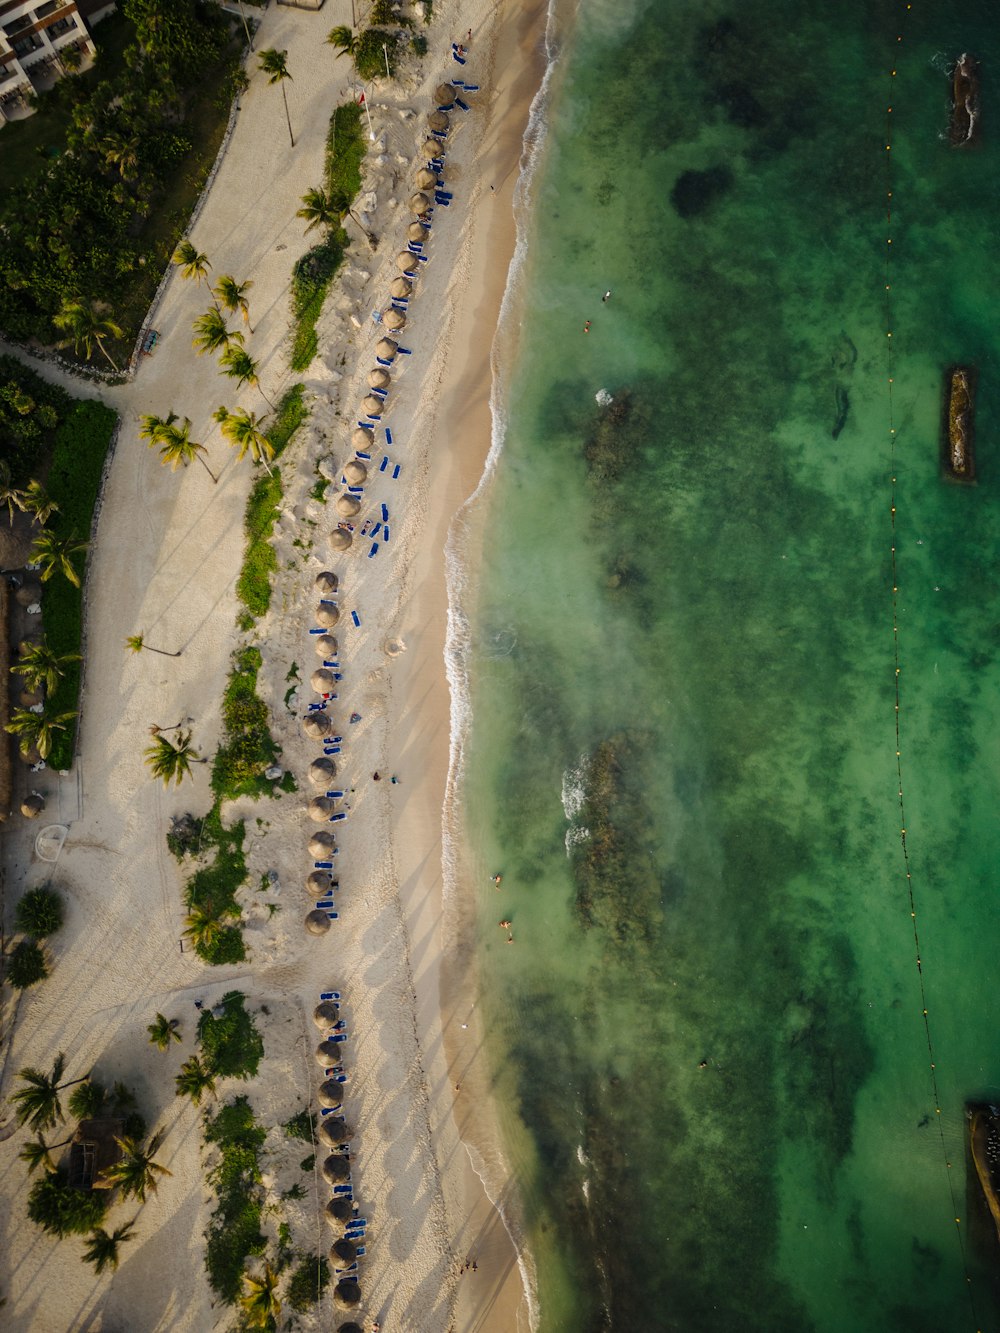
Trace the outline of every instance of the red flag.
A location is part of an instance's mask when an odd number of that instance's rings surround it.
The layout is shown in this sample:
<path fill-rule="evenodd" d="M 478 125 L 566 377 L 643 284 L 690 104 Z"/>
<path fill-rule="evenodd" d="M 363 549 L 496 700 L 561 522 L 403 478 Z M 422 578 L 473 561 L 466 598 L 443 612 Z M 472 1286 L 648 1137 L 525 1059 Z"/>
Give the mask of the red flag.
<path fill-rule="evenodd" d="M 365 104 L 365 94 L 362 92 L 359 99 L 359 105 Z"/>

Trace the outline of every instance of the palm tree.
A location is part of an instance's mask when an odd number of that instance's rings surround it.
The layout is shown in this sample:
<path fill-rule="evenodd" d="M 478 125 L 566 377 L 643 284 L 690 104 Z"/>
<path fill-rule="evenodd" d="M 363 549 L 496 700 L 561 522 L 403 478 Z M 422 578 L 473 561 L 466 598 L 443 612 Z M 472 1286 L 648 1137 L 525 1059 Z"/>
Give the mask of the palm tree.
<path fill-rule="evenodd" d="M 173 1173 L 153 1159 L 162 1141 L 164 1131 L 159 1131 L 150 1140 L 144 1151 L 138 1139 L 127 1136 L 121 1137 L 115 1136 L 115 1140 L 122 1152 L 122 1157 L 103 1171 L 102 1178 L 120 1187 L 124 1198 L 133 1196 L 141 1202 L 145 1202 L 147 1192 L 155 1193 L 158 1187 L 158 1176 L 169 1176 Z"/>
<path fill-rule="evenodd" d="M 15 1113 L 19 1124 L 28 1124 L 32 1129 L 40 1130 L 54 1126 L 58 1120 L 64 1119 L 58 1093 L 64 1088 L 85 1081 L 89 1075 L 64 1083 L 60 1082 L 65 1069 L 65 1054 L 59 1053 L 53 1063 L 52 1072 L 48 1075 L 33 1067 L 22 1068 L 18 1075 L 27 1085 L 12 1094 L 11 1099 L 16 1105 Z"/>
<path fill-rule="evenodd" d="M 145 414 L 140 417 L 139 437 L 148 440 L 151 444 L 158 443 L 177 419 L 176 414 L 171 411 L 166 418 L 151 414 Z"/>
<path fill-rule="evenodd" d="M 40 643 L 29 647 L 20 658 L 15 666 L 10 668 L 11 673 L 19 675 L 23 678 L 28 689 L 35 692 L 44 683 L 49 693 L 54 692 L 68 665 L 73 662 L 82 660 L 79 653 L 70 653 L 58 654 L 49 645 L 44 636 Z"/>
<path fill-rule="evenodd" d="M 71 710 L 56 714 L 44 707 L 39 713 L 28 709 L 18 709 L 13 712 L 10 722 L 4 727 L 7 732 L 20 737 L 19 744 L 22 755 L 28 756 L 32 749 L 36 749 L 41 759 L 47 759 L 55 739 L 55 732 L 65 730 L 68 723 L 77 716 L 76 712 Z"/>
<path fill-rule="evenodd" d="M 156 648 L 146 643 L 143 634 L 140 633 L 135 635 L 127 637 L 125 641 L 125 646 L 134 653 L 138 654 L 144 650 L 151 651 L 160 655 L 165 655 L 173 657 L 180 657 L 181 651 L 173 652 Z"/>
<path fill-rule="evenodd" d="M 161 1051 L 168 1049 L 172 1041 L 180 1042 L 182 1039 L 179 1030 L 179 1019 L 168 1019 L 161 1013 L 157 1013 L 154 1022 L 147 1027 L 150 1043 L 155 1045 Z"/>
<path fill-rule="evenodd" d="M 295 143 L 289 116 L 286 91 L 284 87 L 284 81 L 291 80 L 292 76 L 288 73 L 286 62 L 287 50 L 281 51 L 271 48 L 258 53 L 259 68 L 267 74 L 269 84 L 279 83 L 281 85 L 291 144 L 294 149 Z"/>
<path fill-rule="evenodd" d="M 208 763 L 207 759 L 200 757 L 190 744 L 191 732 L 180 731 L 174 743 L 161 734 L 156 737 L 153 745 L 147 747 L 144 753 L 145 761 L 151 769 L 153 776 L 161 778 L 167 787 L 173 779 L 179 786 L 185 776 L 191 776 L 190 767 L 191 763 Z"/>
<path fill-rule="evenodd" d="M 182 464 L 186 466 L 195 459 L 200 462 L 216 485 L 219 478 L 212 472 L 202 455 L 206 452 L 205 446 L 190 439 L 191 420 L 185 417 L 181 425 L 171 425 L 165 429 L 159 440 L 161 460 L 164 464 L 170 463 L 174 471 Z"/>
<path fill-rule="evenodd" d="M 240 1304 L 251 1328 L 265 1329 L 277 1322 L 281 1309 L 281 1303 L 277 1295 L 277 1289 L 279 1278 L 272 1268 L 269 1262 L 265 1261 L 263 1271 L 258 1278 L 245 1273 L 243 1279 L 247 1289 L 247 1295 L 240 1297 Z"/>
<path fill-rule="evenodd" d="M 205 1091 L 215 1094 L 215 1075 L 213 1070 L 196 1055 L 191 1057 L 183 1064 L 179 1073 L 175 1076 L 176 1096 L 190 1096 L 193 1105 L 199 1105 Z"/>
<path fill-rule="evenodd" d="M 232 343 L 243 344 L 243 336 L 240 332 L 229 330 L 219 309 L 214 306 L 193 322 L 192 326 L 196 334 L 192 344 L 201 356 L 207 352 L 214 353 L 220 350 L 228 351 Z"/>
<path fill-rule="evenodd" d="M 317 226 L 331 228 L 339 222 L 339 214 L 330 195 L 323 188 L 310 188 L 302 198 L 303 207 L 297 210 L 296 216 L 307 221 L 306 233 Z"/>
<path fill-rule="evenodd" d="M 95 1229 L 90 1235 L 88 1246 L 83 1255 L 84 1261 L 94 1264 L 95 1272 L 99 1276 L 109 1264 L 115 1270 L 119 1264 L 119 1248 L 121 1244 L 134 1238 L 135 1218 L 110 1234 L 102 1228 Z"/>
<path fill-rule="evenodd" d="M 221 359 L 220 363 L 226 375 L 237 380 L 239 387 L 247 382 L 257 389 L 273 409 L 274 405 L 261 387 L 258 375 L 258 363 L 241 347 L 229 347 Z"/>
<path fill-rule="evenodd" d="M 18 1155 L 20 1160 L 26 1163 L 29 1175 L 33 1173 L 38 1167 L 42 1167 L 47 1174 L 56 1171 L 56 1165 L 51 1153 L 71 1142 L 71 1138 L 56 1144 L 47 1144 L 40 1133 L 34 1139 L 30 1141 L 21 1148 Z"/>
<path fill-rule="evenodd" d="M 189 939 L 196 949 L 209 947 L 218 939 L 224 927 L 221 919 L 211 904 L 201 905 L 196 903 L 191 905 L 185 920 L 185 927 L 182 933 L 185 938 Z"/>
<path fill-rule="evenodd" d="M 31 561 L 41 567 L 40 577 L 43 582 L 47 581 L 57 572 L 63 573 L 67 579 L 76 586 L 80 587 L 80 577 L 73 563 L 72 557 L 87 550 L 88 542 L 79 540 L 73 532 L 65 537 L 59 537 L 49 529 L 43 529 L 35 541 L 30 553 Z"/>
<path fill-rule="evenodd" d="M 11 527 L 13 523 L 15 509 L 23 512 L 25 508 L 25 493 L 16 488 L 13 483 L 12 473 L 9 462 L 5 459 L 0 461 L 0 503 L 7 507 Z"/>
<path fill-rule="evenodd" d="M 252 280 L 245 280 L 241 285 L 230 275 L 222 275 L 213 288 L 213 293 L 220 304 L 228 312 L 232 314 L 240 312 L 252 336 L 254 331 L 249 321 L 249 305 L 246 293 L 254 284 Z"/>
<path fill-rule="evenodd" d="M 354 55 L 357 47 L 357 38 L 350 27 L 340 25 L 333 28 L 326 39 L 327 43 L 339 48 L 337 58 L 344 55 Z"/>
<path fill-rule="evenodd" d="M 199 252 L 190 240 L 185 238 L 178 244 L 172 257 L 172 262 L 180 267 L 182 275 L 185 279 L 195 277 L 199 285 L 203 280 L 207 282 L 207 273 L 211 265 L 205 253 Z"/>
<path fill-rule="evenodd" d="M 107 338 L 122 339 L 125 331 L 112 320 L 98 313 L 93 304 L 85 305 L 82 301 L 65 298 L 59 311 L 53 317 L 53 322 L 57 329 L 69 335 L 57 344 L 58 348 L 73 344 L 75 352 L 84 355 L 87 361 L 91 361 L 95 347 L 104 355 L 116 372 L 120 369 L 105 347 L 104 342 Z"/>
<path fill-rule="evenodd" d="M 23 493 L 22 498 L 23 502 L 21 508 L 32 515 L 33 520 L 44 526 L 53 513 L 59 512 L 59 507 L 46 492 L 42 483 L 37 480 L 31 480 Z"/>
<path fill-rule="evenodd" d="M 249 451 L 255 462 L 264 464 L 266 471 L 271 472 L 268 462 L 274 455 L 274 449 L 267 437 L 261 429 L 264 419 L 242 409 L 232 414 L 224 407 L 220 407 L 214 414 L 214 419 L 220 423 L 222 432 L 238 451 L 238 457 L 241 461 Z"/>
<path fill-rule="evenodd" d="M 111 134 L 101 145 L 106 164 L 116 167 L 122 180 L 132 180 L 136 178 L 138 162 L 138 146 L 139 142 L 137 138 L 127 138 L 118 134 Z"/>

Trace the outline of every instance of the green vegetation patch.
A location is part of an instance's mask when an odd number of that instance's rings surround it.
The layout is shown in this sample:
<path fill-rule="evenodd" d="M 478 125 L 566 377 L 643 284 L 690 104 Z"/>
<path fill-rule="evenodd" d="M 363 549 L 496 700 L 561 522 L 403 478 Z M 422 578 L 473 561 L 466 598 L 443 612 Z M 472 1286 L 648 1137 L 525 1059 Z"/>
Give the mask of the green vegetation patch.
<path fill-rule="evenodd" d="M 222 1159 L 209 1175 L 208 1181 L 217 1198 L 206 1237 L 206 1266 L 210 1284 L 218 1296 L 229 1305 L 235 1304 L 242 1291 L 242 1275 L 247 1257 L 264 1254 L 266 1241 L 260 1229 L 263 1197 L 258 1153 L 266 1137 L 266 1131 L 256 1124 L 247 1097 L 241 1096 L 221 1108 L 215 1116 L 205 1116 L 205 1140 L 219 1147 Z"/>
<path fill-rule="evenodd" d="M 37 939 L 42 939 L 57 932 L 62 926 L 64 919 L 64 907 L 61 895 L 46 884 L 30 890 L 23 895 L 15 909 L 15 923 L 18 930 Z"/>
<path fill-rule="evenodd" d="M 217 1018 L 209 1011 L 203 1012 L 199 1022 L 199 1036 L 207 1064 L 220 1076 L 247 1079 L 256 1075 L 264 1051 L 263 1042 L 252 1017 L 245 1007 L 243 993 L 233 990 L 223 997 L 221 1005 L 225 1012 Z"/>
<path fill-rule="evenodd" d="M 341 264 L 348 242 L 347 233 L 340 227 L 330 230 L 324 240 L 304 254 L 295 265 L 292 282 L 292 307 L 294 326 L 291 366 L 296 371 L 305 370 L 317 354 L 318 342 L 315 327 L 333 279 Z M 354 101 L 336 108 L 332 114 L 327 140 L 325 167 L 325 188 L 341 214 L 347 211 L 361 187 L 361 165 L 366 152 L 366 140 L 361 124 L 362 108 Z"/>
<path fill-rule="evenodd" d="M 0 355 L 0 457 L 10 466 L 12 485 L 22 489 L 33 479 L 41 479 L 47 470 L 54 442 L 56 428 L 70 410 L 74 401 L 63 389 L 48 383 L 14 357 Z"/>
<path fill-rule="evenodd" d="M 314 1120 L 309 1110 L 303 1109 L 288 1121 L 283 1123 L 283 1128 L 289 1137 L 300 1139 L 309 1144 L 313 1143 L 314 1129 Z"/>
<path fill-rule="evenodd" d="M 212 861 L 200 869 L 188 880 L 185 890 L 185 900 L 188 911 L 197 907 L 220 918 L 241 916 L 235 894 L 246 880 L 246 864 L 243 848 L 246 826 L 241 820 L 228 829 L 223 826 L 218 801 L 202 820 L 201 849 L 215 852 Z M 226 926 L 209 942 L 196 944 L 196 952 L 206 962 L 217 965 L 242 961 L 247 956 L 238 925 Z"/>
<path fill-rule="evenodd" d="M 388 60 L 389 77 L 394 77 L 397 70 L 399 41 L 397 33 L 383 28 L 372 27 L 364 30 L 358 36 L 354 50 L 354 61 L 357 72 L 363 80 L 368 81 L 386 76 L 386 60 Z"/>
<path fill-rule="evenodd" d="M 257 678 L 262 662 L 260 650 L 253 646 L 244 646 L 236 651 L 223 702 L 224 739 L 213 761 L 211 786 L 219 800 L 233 799 L 241 795 L 259 796 L 274 793 L 274 784 L 264 779 L 264 772 L 278 757 L 280 750 L 270 733 L 267 706 L 256 693 Z"/>
<path fill-rule="evenodd" d="M 290 442 L 300 425 L 309 418 L 309 409 L 304 401 L 305 385 L 299 382 L 289 388 L 280 399 L 276 408 L 272 425 L 266 433 L 273 449 L 275 458 L 279 457 Z"/>
<path fill-rule="evenodd" d="M 21 940 L 8 956 L 6 962 L 6 980 L 14 989 L 24 990 L 48 977 L 49 970 L 44 948 L 36 940 Z"/>
<path fill-rule="evenodd" d="M 79 1190 L 69 1184 L 68 1174 L 64 1169 L 45 1174 L 34 1183 L 29 1193 L 27 1210 L 30 1220 L 47 1232 L 61 1238 L 73 1234 L 84 1234 L 101 1224 L 109 1205 L 111 1190 Z"/>
<path fill-rule="evenodd" d="M 325 1257 L 316 1258 L 312 1256 L 303 1259 L 293 1273 L 287 1289 L 287 1302 L 291 1309 L 299 1313 L 304 1312 L 320 1300 L 330 1281 L 329 1263 Z"/>

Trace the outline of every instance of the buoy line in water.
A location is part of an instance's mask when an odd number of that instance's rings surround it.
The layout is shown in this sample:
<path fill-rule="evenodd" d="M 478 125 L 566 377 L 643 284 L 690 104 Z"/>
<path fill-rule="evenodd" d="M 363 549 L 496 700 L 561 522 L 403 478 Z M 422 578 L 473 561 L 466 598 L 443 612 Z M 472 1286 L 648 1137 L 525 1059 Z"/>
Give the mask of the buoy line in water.
<path fill-rule="evenodd" d="M 894 699 L 897 783 L 900 819 L 900 840 L 910 914 L 925 1037 L 928 1052 L 931 1087 L 942 1155 L 945 1165 L 957 1240 L 971 1312 L 977 1333 L 981 1333 L 953 1174 L 953 1164 L 948 1155 L 924 977 L 905 814 L 900 715 L 901 710 L 898 585 L 896 538 L 898 438 L 894 422 L 894 369 L 891 268 L 892 264 L 892 238 L 891 234 L 893 187 L 892 161 L 893 91 L 896 86 L 898 57 L 889 74 L 885 140 L 886 217 L 885 276 L 885 306 L 888 374 L 887 379 L 890 459 L 892 614 L 894 662 Z M 905 25 L 905 15 L 912 10 L 912 3 L 906 3 L 900 27 Z M 897 49 L 903 42 L 903 32 L 896 36 Z"/>

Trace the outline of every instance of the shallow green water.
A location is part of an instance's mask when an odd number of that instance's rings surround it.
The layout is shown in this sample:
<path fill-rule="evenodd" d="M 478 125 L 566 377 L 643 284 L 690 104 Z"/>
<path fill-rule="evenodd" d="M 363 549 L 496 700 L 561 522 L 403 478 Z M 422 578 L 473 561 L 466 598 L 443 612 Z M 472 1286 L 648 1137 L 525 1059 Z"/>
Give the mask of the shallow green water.
<path fill-rule="evenodd" d="M 991 1281 L 999 1255 L 966 1174 L 964 1100 L 1000 1091 L 1000 1045 L 991 1014 L 1000 932 L 996 896 L 1000 663 L 997 269 L 1000 38 L 985 4 L 842 4 L 812 9 L 777 0 L 644 6 L 584 0 L 556 89 L 534 201 L 518 364 L 508 369 L 506 444 L 480 520 L 487 565 L 474 603 L 466 818 L 482 892 L 483 997 L 511 1154 L 524 1190 L 544 1330 L 1000 1329 Z M 978 488 L 944 486 L 937 467 L 943 370 L 965 360 L 978 365 Z M 970 152 L 947 147 L 948 61 L 968 48 L 984 61 L 984 143 Z M 941 1115 L 935 1106 L 901 839 L 896 761 L 891 553 L 895 475 L 902 768 L 910 865 Z M 894 454 L 891 450 L 884 253 L 891 234 Z M 892 98 L 892 223 L 887 225 L 886 106 Z M 496 924 L 510 916 L 514 946 Z"/>

